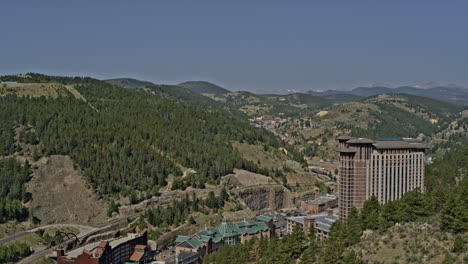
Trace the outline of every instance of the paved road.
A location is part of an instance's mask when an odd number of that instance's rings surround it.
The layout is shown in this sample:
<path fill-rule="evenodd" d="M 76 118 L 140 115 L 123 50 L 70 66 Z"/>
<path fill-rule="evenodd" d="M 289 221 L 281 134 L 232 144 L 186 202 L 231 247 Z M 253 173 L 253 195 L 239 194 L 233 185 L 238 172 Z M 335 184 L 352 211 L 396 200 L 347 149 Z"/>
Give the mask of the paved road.
<path fill-rule="evenodd" d="M 53 227 L 71 227 L 76 228 L 81 232 L 76 236 L 80 239 L 85 236 L 91 233 L 96 232 L 96 233 L 103 229 L 107 228 L 111 225 L 121 221 L 127 221 L 127 218 L 132 218 L 140 214 L 134 214 L 124 218 L 120 218 L 111 220 L 105 223 L 101 224 L 96 227 L 82 225 L 70 224 L 55 224 L 51 225 L 43 226 L 20 233 L 0 240 L 0 244 L 8 242 L 17 239 L 26 235 L 34 232 L 38 230 Z M 54 248 L 40 248 L 35 251 L 32 255 L 18 262 L 18 264 L 28 264 L 35 263 L 39 261 L 44 257 L 54 252 Z M 65 243 L 70 242 L 72 240 L 64 242 Z"/>
<path fill-rule="evenodd" d="M 14 235 L 0 240 L 0 244 L 9 242 L 35 232 L 40 229 L 53 228 L 70 227 L 75 228 L 79 230 L 79 234 L 77 235 L 78 239 L 87 235 L 92 232 L 99 230 L 101 228 L 97 228 L 89 226 L 72 224 L 55 224 L 43 226 L 36 228 L 20 233 Z M 35 249 L 36 251 L 30 256 L 17 263 L 21 264 L 25 264 L 34 263 L 40 260 L 47 255 L 53 253 L 54 249 L 52 248 L 41 248 Z"/>
<path fill-rule="evenodd" d="M 17 239 L 22 237 L 30 233 L 28 232 L 24 232 L 20 233 L 13 235 L 12 236 L 0 239 L 0 244 L 6 243 Z"/>
<path fill-rule="evenodd" d="M 49 249 L 44 249 L 37 251 L 32 255 L 18 262 L 17 264 L 30 264 L 35 263 L 39 261 L 46 256 L 52 253 L 53 251 L 53 249 L 51 248 Z"/>
<path fill-rule="evenodd" d="M 52 228 L 70 227 L 78 229 L 80 233 L 79 233 L 78 237 L 86 235 L 90 233 L 91 232 L 98 230 L 99 229 L 94 227 L 81 225 L 71 224 L 53 224 L 51 225 L 42 226 L 37 228 L 36 228 L 20 233 L 16 234 L 12 236 L 0 239 L 0 244 L 6 243 L 17 239 L 27 235 L 31 233 L 33 233 L 41 229 Z"/>

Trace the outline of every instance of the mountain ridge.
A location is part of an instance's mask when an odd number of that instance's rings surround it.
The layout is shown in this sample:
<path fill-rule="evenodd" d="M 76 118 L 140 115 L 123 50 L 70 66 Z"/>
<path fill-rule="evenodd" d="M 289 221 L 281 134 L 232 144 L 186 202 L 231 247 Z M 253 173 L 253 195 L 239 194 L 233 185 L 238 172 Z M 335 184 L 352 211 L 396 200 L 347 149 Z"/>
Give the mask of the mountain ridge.
<path fill-rule="evenodd" d="M 406 94 L 427 97 L 461 105 L 468 105 L 468 89 L 459 87 L 452 87 L 443 86 L 428 88 L 420 88 L 413 86 L 402 86 L 394 88 L 383 86 L 374 86 L 372 87 L 358 87 L 351 90 L 329 90 L 320 92 L 314 91 L 308 91 L 307 93 L 318 96 L 334 95 L 339 94 L 350 94 L 364 97 L 368 97 L 380 94 Z"/>
<path fill-rule="evenodd" d="M 179 86 L 201 94 L 205 93 L 210 94 L 223 94 L 230 93 L 232 92 L 228 90 L 215 84 L 205 81 L 185 81 L 187 82 L 179 83 L 178 86 Z"/>

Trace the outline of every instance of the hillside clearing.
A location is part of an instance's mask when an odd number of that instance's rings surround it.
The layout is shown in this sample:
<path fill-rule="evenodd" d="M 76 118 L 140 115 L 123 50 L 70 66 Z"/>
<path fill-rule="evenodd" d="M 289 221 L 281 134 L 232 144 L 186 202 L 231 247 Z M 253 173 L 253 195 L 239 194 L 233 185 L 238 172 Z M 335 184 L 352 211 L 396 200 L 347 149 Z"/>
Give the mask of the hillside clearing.
<path fill-rule="evenodd" d="M 36 217 L 42 220 L 41 224 L 63 223 L 69 222 L 80 223 L 90 223 L 101 211 L 106 209 L 106 207 L 85 184 L 85 183 L 79 171 L 74 169 L 73 162 L 69 156 L 58 155 L 54 155 L 47 158 L 43 158 L 36 164 L 38 168 L 34 173 L 34 177 L 28 184 L 28 191 L 32 193 L 33 200 L 30 205 Z"/>
<path fill-rule="evenodd" d="M 242 155 L 244 159 L 257 163 L 261 167 L 269 169 L 279 169 L 283 167 L 283 162 L 280 156 L 280 153 L 275 153 L 275 150 L 271 151 L 265 151 L 263 147 L 259 145 L 253 145 L 245 143 L 241 143 L 237 141 L 231 143 Z"/>
<path fill-rule="evenodd" d="M 86 101 L 79 92 L 75 90 L 72 86 L 66 86 L 61 84 L 55 83 L 11 83 L 7 84 L 0 84 L 0 96 L 4 96 L 10 94 L 14 94 L 18 96 L 25 97 L 27 96 L 32 97 L 42 97 L 40 96 L 55 98 L 59 96 L 67 96 L 67 92 L 70 92 L 76 98 L 81 100 Z"/>

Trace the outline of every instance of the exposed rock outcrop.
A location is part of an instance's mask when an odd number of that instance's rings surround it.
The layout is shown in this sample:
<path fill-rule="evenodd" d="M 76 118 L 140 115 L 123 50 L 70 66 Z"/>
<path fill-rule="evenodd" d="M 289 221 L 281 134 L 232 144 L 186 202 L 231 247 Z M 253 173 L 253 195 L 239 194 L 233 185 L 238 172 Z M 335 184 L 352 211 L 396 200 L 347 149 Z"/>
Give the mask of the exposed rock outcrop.
<path fill-rule="evenodd" d="M 230 174 L 228 175 L 223 177 L 221 183 L 223 185 L 229 185 L 239 187 L 254 186 L 261 185 L 276 184 L 274 180 L 271 178 L 267 176 L 255 173 L 250 172 L 245 170 L 235 169 L 234 174 Z"/>
<path fill-rule="evenodd" d="M 250 209 L 255 212 L 259 213 L 294 207 L 293 196 L 290 191 L 281 185 L 262 185 L 258 186 L 252 186 L 230 190 L 237 194 L 241 202 Z"/>
<path fill-rule="evenodd" d="M 177 190 L 173 191 L 164 192 L 158 197 L 153 197 L 147 200 L 145 200 L 137 204 L 133 205 L 127 205 L 119 207 L 119 214 L 125 216 L 134 214 L 153 207 L 160 206 L 164 206 L 168 204 L 172 203 L 173 200 L 182 200 L 188 193 L 190 196 L 190 200 L 192 197 L 192 193 L 195 193 L 196 197 L 200 199 L 206 198 L 211 190 L 218 196 L 220 192 L 220 188 L 204 189 L 193 189 L 189 188 L 184 191 Z"/>

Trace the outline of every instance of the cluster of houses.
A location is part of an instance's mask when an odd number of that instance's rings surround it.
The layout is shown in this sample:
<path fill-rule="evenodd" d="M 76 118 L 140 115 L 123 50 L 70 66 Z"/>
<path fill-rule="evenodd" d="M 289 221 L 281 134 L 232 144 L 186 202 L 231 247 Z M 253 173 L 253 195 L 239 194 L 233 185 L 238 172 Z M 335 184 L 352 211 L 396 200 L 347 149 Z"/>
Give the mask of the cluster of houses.
<path fill-rule="evenodd" d="M 238 243 L 244 243 L 254 238 L 270 238 L 275 235 L 275 231 L 280 229 L 275 227 L 274 220 L 273 218 L 266 216 L 260 216 L 253 220 L 246 220 L 230 224 L 228 219 L 224 218 L 221 224 L 215 228 L 206 228 L 198 232 L 191 236 L 178 236 L 175 242 L 176 264 L 182 263 L 186 264 L 195 263 L 201 263 L 202 258 L 206 255 L 217 250 L 222 244 L 235 245 Z"/>
<path fill-rule="evenodd" d="M 277 128 L 281 126 L 281 125 L 286 123 L 291 120 L 289 119 L 291 118 L 285 119 L 287 118 L 279 119 L 281 118 L 276 118 L 273 120 L 264 120 L 264 117 L 263 116 L 259 117 L 258 117 L 250 119 L 249 120 L 253 126 L 260 128 L 268 128 L 266 129 Z"/>
<path fill-rule="evenodd" d="M 331 209 L 336 206 L 332 197 L 320 198 L 313 205 L 317 205 L 316 209 L 307 207 L 314 214 L 310 214 L 307 210 L 297 211 L 283 211 L 271 213 L 267 215 L 258 216 L 255 220 L 244 220 L 239 222 L 231 223 L 225 217 L 219 226 L 214 228 L 206 228 L 190 236 L 178 236 L 175 241 L 175 264 L 184 264 L 201 263 L 204 256 L 213 252 L 217 251 L 222 244 L 235 245 L 239 243 L 244 243 L 254 238 L 264 238 L 269 239 L 273 237 L 281 238 L 285 235 L 291 234 L 296 226 L 300 227 L 306 235 L 309 234 L 311 228 L 315 228 L 318 240 L 327 238 L 332 224 L 339 219 Z"/>
<path fill-rule="evenodd" d="M 171 254 L 177 264 L 201 263 L 204 256 L 218 250 L 221 245 L 235 245 L 239 243 L 245 243 L 252 239 L 269 239 L 275 237 L 281 238 L 286 235 L 291 234 L 296 227 L 300 227 L 306 235 L 314 228 L 318 239 L 327 238 L 332 224 L 339 218 L 333 214 L 333 209 L 336 205 L 336 198 L 332 195 L 325 195 L 312 200 L 302 202 L 298 210 L 281 211 L 259 216 L 252 220 L 246 220 L 230 223 L 228 219 L 224 218 L 219 226 L 211 228 L 205 228 L 190 236 L 178 236 L 175 241 L 175 250 Z M 163 261 L 153 261 L 154 254 L 149 249 L 147 245 L 147 230 L 137 233 L 134 229 L 130 229 L 123 235 L 118 231 L 113 232 L 110 239 L 94 242 L 68 252 L 58 249 L 52 257 L 59 264 L 68 264 L 93 263 L 97 264 L 116 263 L 126 264 L 147 263 L 167 263 Z"/>

